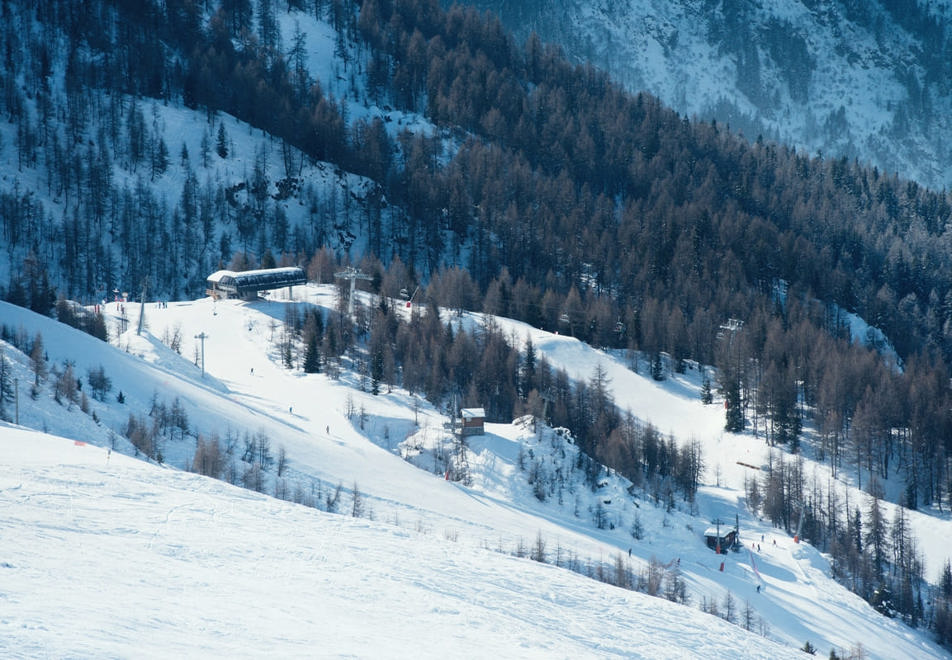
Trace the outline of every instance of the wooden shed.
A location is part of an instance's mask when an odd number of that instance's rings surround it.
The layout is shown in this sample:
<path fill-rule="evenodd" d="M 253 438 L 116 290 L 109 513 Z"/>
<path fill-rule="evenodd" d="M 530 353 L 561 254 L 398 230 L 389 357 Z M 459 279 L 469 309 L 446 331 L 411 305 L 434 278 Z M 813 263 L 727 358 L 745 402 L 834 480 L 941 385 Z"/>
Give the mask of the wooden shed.
<path fill-rule="evenodd" d="M 463 436 L 476 435 L 480 435 L 484 434 L 485 412 L 483 408 L 464 408 L 460 411 L 462 423 L 461 430 Z"/>
<path fill-rule="evenodd" d="M 737 530 L 726 525 L 721 525 L 720 527 L 712 526 L 707 529 L 704 533 L 708 547 L 721 553 L 726 553 L 728 549 L 732 548 L 738 539 Z"/>

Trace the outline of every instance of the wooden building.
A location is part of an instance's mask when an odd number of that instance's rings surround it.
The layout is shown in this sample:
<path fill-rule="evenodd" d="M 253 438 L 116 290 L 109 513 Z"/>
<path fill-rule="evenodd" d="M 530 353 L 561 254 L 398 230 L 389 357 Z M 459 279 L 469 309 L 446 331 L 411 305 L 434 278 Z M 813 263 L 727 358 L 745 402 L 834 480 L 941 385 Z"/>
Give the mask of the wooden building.
<path fill-rule="evenodd" d="M 707 545 L 710 548 L 721 553 L 725 553 L 737 543 L 738 539 L 738 534 L 736 529 L 723 524 L 718 527 L 716 526 L 709 527 L 704 533 Z"/>
<path fill-rule="evenodd" d="M 485 412 L 483 408 L 465 408 L 460 411 L 462 422 L 461 431 L 463 436 L 476 435 L 480 435 L 484 434 Z"/>

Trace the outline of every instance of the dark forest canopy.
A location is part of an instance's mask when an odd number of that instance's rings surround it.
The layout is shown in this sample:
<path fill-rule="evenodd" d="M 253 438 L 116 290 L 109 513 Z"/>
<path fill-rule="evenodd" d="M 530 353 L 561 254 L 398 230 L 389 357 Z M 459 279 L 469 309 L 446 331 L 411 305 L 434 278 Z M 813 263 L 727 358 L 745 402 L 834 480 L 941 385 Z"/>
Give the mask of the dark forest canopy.
<path fill-rule="evenodd" d="M 647 94 L 629 94 L 591 66 L 575 66 L 534 36 L 517 45 L 495 17 L 456 5 L 444 12 L 434 0 L 292 0 L 287 7 L 315 15 L 332 25 L 351 76 L 365 77 L 367 101 L 423 114 L 440 129 L 436 135 L 388 134 L 382 119 L 349 119 L 343 105 L 309 76 L 293 43 L 279 44 L 274 16 L 279 6 L 266 0 L 67 3 L 3 4 L 0 114 L 18 129 L 17 152 L 22 168 L 45 168 L 51 194 L 65 201 L 66 213 L 57 218 L 32 194 L 8 189 L 0 194 L 1 236 L 10 253 L 28 256 L 5 289 L 6 297 L 49 313 L 57 292 L 81 298 L 148 277 L 155 295 L 200 295 L 204 275 L 239 254 L 248 265 L 271 260 L 302 264 L 322 246 L 327 235 L 313 227 L 291 227 L 249 172 L 250 206 L 237 210 L 228 204 L 234 188 L 188 176 L 179 203 L 160 198 L 146 186 L 120 187 L 111 175 L 113 162 L 160 177 L 177 153 L 149 129 L 141 107 L 152 100 L 180 103 L 208 114 L 229 113 L 296 146 L 309 157 L 373 179 L 377 192 L 351 204 L 372 255 L 386 265 L 400 258 L 411 278 L 430 285 L 429 296 L 448 306 L 483 308 L 607 347 L 638 349 L 651 357 L 656 378 L 690 360 L 718 366 L 720 390 L 742 410 L 728 421 L 732 428 L 752 427 L 771 441 L 797 446 L 804 420 L 813 419 L 819 455 L 834 465 L 904 479 L 909 505 L 939 501 L 949 494 L 950 418 L 948 366 L 952 357 L 952 253 L 947 227 L 952 209 L 948 196 L 853 162 L 813 158 L 759 139 L 751 141 L 716 123 L 681 117 Z M 845 311 L 855 312 L 886 333 L 905 365 L 902 371 L 850 337 Z M 722 327 L 730 318 L 745 321 L 735 341 L 726 342 Z M 54 63 L 64 68 L 65 99 L 50 81 Z M 220 123 L 215 148 L 223 158 L 229 148 Z M 64 129 L 51 131 L 51 117 L 63 117 Z M 18 29 L 35 19 L 42 30 Z"/>

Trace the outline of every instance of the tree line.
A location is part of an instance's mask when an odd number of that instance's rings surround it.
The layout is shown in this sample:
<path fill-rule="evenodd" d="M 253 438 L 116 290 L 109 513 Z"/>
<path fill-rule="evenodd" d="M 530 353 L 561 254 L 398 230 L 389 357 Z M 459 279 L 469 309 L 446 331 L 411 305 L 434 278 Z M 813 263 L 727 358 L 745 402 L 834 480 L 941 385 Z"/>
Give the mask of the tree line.
<path fill-rule="evenodd" d="M 806 472 L 802 458 L 771 451 L 769 463 L 762 472 L 747 479 L 745 490 L 751 509 L 769 519 L 778 527 L 792 535 L 797 535 L 822 551 L 830 554 L 833 577 L 886 616 L 901 618 L 912 626 L 926 625 L 937 630 L 946 625 L 940 599 L 949 597 L 930 588 L 925 579 L 923 555 L 908 519 L 908 508 L 895 505 L 893 517 L 889 517 L 884 510 L 882 484 L 876 478 L 867 486 L 868 494 L 851 501 L 848 490 L 840 490 L 834 482 Z"/>
<path fill-rule="evenodd" d="M 636 419 L 630 411 L 621 411 L 614 401 L 605 368 L 596 364 L 588 379 L 574 379 L 538 353 L 529 337 L 512 336 L 502 330 L 491 313 L 476 323 L 464 317 L 465 307 L 454 305 L 448 291 L 473 291 L 464 272 L 458 269 L 438 274 L 406 315 L 402 293 L 414 289 L 412 275 L 398 259 L 387 269 L 378 260 L 366 259 L 360 267 L 371 278 L 368 286 L 376 301 L 370 306 L 354 300 L 354 322 L 350 321 L 348 283 L 338 280 L 338 308 L 327 313 L 307 304 L 288 305 L 283 329 L 273 336 L 286 367 L 337 378 L 345 368 L 361 375 L 360 386 L 375 395 L 398 386 L 452 415 L 458 407 L 483 407 L 489 420 L 506 423 L 527 413 L 554 427 L 568 428 L 589 463 L 587 471 L 593 481 L 603 463 L 673 505 L 675 492 L 692 501 L 703 472 L 703 458 L 698 442 L 681 443 Z M 309 273 L 320 280 L 343 268 L 326 249 L 313 256 Z"/>

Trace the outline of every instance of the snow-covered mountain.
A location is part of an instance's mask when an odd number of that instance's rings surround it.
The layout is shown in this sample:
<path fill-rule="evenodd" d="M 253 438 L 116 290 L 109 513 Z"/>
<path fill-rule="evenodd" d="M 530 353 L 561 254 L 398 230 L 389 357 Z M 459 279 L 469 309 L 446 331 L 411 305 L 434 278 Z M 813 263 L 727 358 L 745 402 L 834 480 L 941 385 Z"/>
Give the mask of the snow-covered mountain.
<path fill-rule="evenodd" d="M 267 250 L 277 259 L 307 260 L 321 246 L 358 259 L 368 253 L 368 200 L 374 200 L 387 225 L 395 212 L 380 202 L 380 184 L 331 160 L 320 160 L 233 115 L 186 107 L 179 98 L 161 99 L 120 92 L 109 98 L 109 111 L 83 115 L 76 129 L 88 138 L 65 137 L 65 109 L 50 116 L 50 140 L 77 141 L 66 155 L 53 153 L 52 144 L 27 139 L 10 112 L 0 117 L 0 196 L 4 204 L 0 226 L 36 227 L 36 218 L 45 217 L 51 225 L 43 240 L 23 242 L 24 232 L 9 230 L 0 253 L 0 282 L 5 296 L 11 280 L 20 275 L 24 259 L 38 261 L 49 273 L 53 288 L 67 297 L 88 302 L 112 297 L 112 282 L 134 294 L 148 278 L 150 297 L 198 296 L 207 274 L 229 263 L 239 250 L 261 259 Z M 356 75 L 366 57 L 353 42 L 335 43 L 336 33 L 327 20 L 297 9 L 274 16 L 279 41 L 297 43 L 306 83 L 319 85 L 351 123 L 381 121 L 393 143 L 402 131 L 425 136 L 436 132 L 435 126 L 421 115 L 382 107 L 369 100 L 363 76 Z M 54 162 L 88 174 L 98 172 L 113 211 L 124 207 L 126 220 L 90 223 L 84 196 L 53 182 Z M 66 53 L 58 39 L 48 45 L 52 61 L 43 98 L 66 104 Z M 6 29 L 22 32 L 20 41 L 6 35 L 12 49 L 48 30 L 27 5 L 13 8 Z M 13 103 L 27 120 L 42 114 L 30 84 L 7 87 L 19 99 Z M 66 263 L 85 249 L 99 251 L 82 278 L 65 277 Z M 130 144 L 135 134 L 143 153 L 134 157 Z M 103 95 L 102 89 L 92 85 L 85 91 L 92 97 Z M 18 79 L 12 68 L 4 80 Z M 104 130 L 107 115 L 112 123 L 110 131 Z M 21 216 L 35 219 L 20 226 Z M 22 159 L 29 144 L 33 155 Z"/>
<path fill-rule="evenodd" d="M 507 27 L 524 39 L 534 30 L 544 40 L 558 44 L 576 61 L 591 61 L 633 90 L 647 90 L 684 115 L 727 122 L 753 140 L 760 135 L 831 157 L 855 158 L 940 190 L 952 185 L 952 173 L 946 165 L 952 153 L 952 37 L 949 2 L 895 2 L 884 0 L 868 2 L 787 0 L 680 0 L 676 2 L 572 0 L 556 3 L 497 0 L 471 0 L 468 4 L 497 12 Z"/>
<path fill-rule="evenodd" d="M 527 655 L 683 657 L 725 650 L 749 657 L 782 656 L 809 642 L 822 652 L 863 648 L 870 657 L 938 657 L 944 654 L 926 636 L 883 617 L 831 579 L 829 558 L 747 513 L 743 483 L 776 456 L 756 437 L 723 433 L 723 407 L 700 404 L 701 377 L 695 369 L 661 384 L 634 373 L 627 355 L 609 354 L 505 318 L 495 320 L 514 341 L 529 337 L 540 354 L 581 382 L 601 363 L 616 404 L 684 444 L 694 438 L 703 446 L 705 467 L 696 505 L 678 505 L 604 470 L 593 489 L 578 474 L 579 452 L 568 434 L 526 421 L 492 425 L 466 449 L 469 479 L 453 483 L 444 468 L 455 447 L 441 411 L 400 389 L 373 397 L 358 374 L 345 369 L 339 381 L 284 368 L 280 344 L 287 315 L 314 305 L 326 313 L 338 305 L 334 288 L 324 285 L 250 304 L 207 300 L 147 304 L 144 334 L 137 335 L 138 305 L 103 304 L 112 347 L 22 308 L 0 302 L 0 318 L 19 402 L 0 416 L 87 445 L 64 443 L 0 425 L 0 507 L 17 513 L 0 530 L 0 594 L 0 647 L 6 655 L 182 655 L 176 651 L 258 655 L 280 648 L 286 655 Z M 2 34 L 5 48 L 30 62 L 1 78 L 5 116 L 0 119 L 0 194 L 10 245 L 0 252 L 0 284 L 13 286 L 20 273 L 42 294 L 39 262 L 60 293 L 94 303 L 147 284 L 156 297 L 186 300 L 200 292 L 205 276 L 242 252 L 302 263 L 321 246 L 354 260 L 374 251 L 374 242 L 418 251 L 424 230 L 399 201 L 381 198 L 380 182 L 347 170 L 352 163 L 309 155 L 224 112 L 191 106 L 191 87 L 162 97 L 162 76 L 144 79 L 157 90 L 76 86 L 73 54 L 82 53 L 88 76 L 101 71 L 95 45 L 49 29 L 30 3 L 13 4 Z M 398 160 L 414 157 L 413 136 L 436 136 L 440 156 L 416 146 L 418 159 L 450 159 L 466 132 L 393 108 L 368 82 L 372 54 L 347 34 L 359 29 L 356 8 L 345 22 L 340 3 L 319 2 L 269 15 L 275 4 L 260 1 L 228 43 L 251 51 L 257 38 L 288 54 L 302 87 L 319 82 L 348 139 L 361 140 L 359 127 L 382 126 Z M 929 580 L 936 583 L 952 536 L 948 515 L 929 510 L 910 514 Z M 746 552 L 719 557 L 704 546 L 703 531 L 712 520 L 739 520 Z M 685 605 L 676 606 L 591 582 L 577 587 L 575 572 L 625 585 L 644 580 Z M 864 503 L 867 495 L 832 480 L 828 468 L 806 461 L 810 481 Z M 182 471 L 198 469 L 311 508 L 303 510 Z M 164 2 L 176 20 L 195 10 L 211 33 L 222 25 L 210 7 Z M 36 387 L 26 347 L 40 334 L 45 344 L 36 356 L 52 373 Z M 261 619 L 222 602 L 225 592 L 268 612 L 264 625 L 247 634 Z M 732 126 L 746 127 L 737 110 L 754 106 L 755 86 L 728 104 Z M 445 251 L 463 263 L 467 249 L 447 242 L 429 257 L 428 268 L 435 271 Z M 716 86 L 658 74 L 659 81 L 680 80 L 717 106 Z M 803 81 L 789 80 L 768 89 L 801 99 Z M 299 631 L 311 625 L 341 644 L 327 646 Z M 209 63 L 192 62 L 189 73 L 167 66 L 169 77 L 204 74 Z M 162 467 L 128 463 L 123 455 L 158 456 Z M 721 5 L 707 8 L 729 27 L 740 20 Z M 697 613 L 701 607 L 738 623 L 730 629 Z M 466 312 L 453 323 L 479 328 L 487 319 Z M 118 41 L 116 50 L 130 68 L 129 41 Z M 624 26 L 615 4 L 599 10 Z M 108 386 L 94 392 L 93 375 L 109 376 Z M 781 117 L 774 128 L 781 138 L 790 120 Z M 332 511 L 361 518 L 354 522 L 326 515 Z M 143 652 L 143 633 L 159 641 Z M 504 556 L 543 559 L 548 567 Z M 731 50 L 719 53 L 729 74 Z"/>
<path fill-rule="evenodd" d="M 943 657 L 926 636 L 883 616 L 831 579 L 828 559 L 746 512 L 743 484 L 751 468 L 767 462 L 769 450 L 760 439 L 724 433 L 722 410 L 699 402 L 700 379 L 696 369 L 662 384 L 630 371 L 628 357 L 600 352 L 568 337 L 546 333 L 507 319 L 494 319 L 511 336 L 529 339 L 549 362 L 584 380 L 601 363 L 616 401 L 661 430 L 702 443 L 706 468 L 695 507 L 668 505 L 607 472 L 592 490 L 573 471 L 577 449 L 568 437 L 527 421 L 491 425 L 468 445 L 469 484 L 445 480 L 440 456 L 452 448 L 443 414 L 399 389 L 373 396 L 346 370 L 339 380 L 284 368 L 279 347 L 281 322 L 290 306 L 336 307 L 334 287 L 308 285 L 290 300 L 283 294 L 255 303 L 204 300 L 146 306 L 145 331 L 136 335 L 138 306 L 127 308 L 128 329 L 110 346 L 22 308 L 0 303 L 0 320 L 22 338 L 42 335 L 49 366 L 82 376 L 101 366 L 110 379 L 110 395 L 79 405 L 56 401 L 51 378 L 33 397 L 27 394 L 33 378 L 27 356 L 3 344 L 20 389 L 19 422 L 72 440 L 65 442 L 5 425 L 0 427 L 0 504 L 8 512 L 0 526 L 2 543 L 4 654 L 136 653 L 158 656 L 183 650 L 256 656 L 265 648 L 287 654 L 436 655 L 568 655 L 575 657 L 698 657 L 717 647 L 748 657 L 793 657 L 807 640 L 821 652 L 862 648 L 868 657 Z M 266 472 L 262 489 L 313 508 L 284 503 L 180 470 L 195 465 L 196 444 L 217 437 L 240 472 L 242 443 L 251 435 L 287 458 L 280 476 L 276 465 Z M 162 467 L 129 461 L 128 421 L 157 407 L 182 411 L 187 432 L 161 440 Z M 947 515 L 909 512 L 916 531 L 930 530 L 922 545 L 929 578 L 935 580 L 952 532 Z M 686 604 L 679 605 L 618 589 L 572 574 L 613 575 L 612 581 L 649 579 L 654 571 L 662 586 L 683 584 Z M 732 522 L 738 517 L 745 551 L 719 556 L 706 547 L 703 534 L 712 519 Z M 559 473 L 561 486 L 549 498 L 538 497 L 529 478 Z M 110 329 L 120 328 L 122 309 L 112 303 L 106 308 Z M 482 315 L 463 314 L 460 325 L 484 324 Z M 701 608 L 735 620 L 735 627 L 699 612 Z M 827 481 L 825 468 L 808 464 L 816 479 Z M 204 334 L 205 376 L 197 364 Z M 163 344 L 178 336 L 181 354 Z"/>

